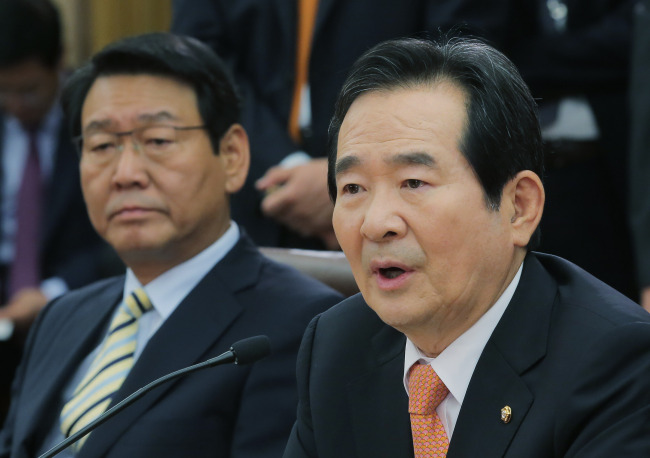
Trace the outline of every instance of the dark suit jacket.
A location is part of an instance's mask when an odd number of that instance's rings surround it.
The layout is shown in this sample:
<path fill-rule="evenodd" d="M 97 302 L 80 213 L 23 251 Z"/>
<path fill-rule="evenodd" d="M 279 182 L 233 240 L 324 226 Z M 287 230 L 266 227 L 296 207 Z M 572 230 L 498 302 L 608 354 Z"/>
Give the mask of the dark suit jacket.
<path fill-rule="evenodd" d="M 339 294 L 312 279 L 263 257 L 245 236 L 200 282 L 150 340 L 114 399 L 113 404 L 160 376 L 220 354 L 241 338 L 262 334 L 269 335 L 272 356 L 249 366 L 224 366 L 193 374 L 159 387 L 95 430 L 84 445 L 78 457 L 219 457 L 280 456 L 295 418 L 296 393 L 295 362 L 299 342 L 306 325 L 313 316 L 340 300 Z M 83 359 L 97 344 L 104 334 L 112 312 L 122 296 L 123 276 L 99 282 L 64 296 L 47 307 L 33 328 L 15 383 L 15 390 L 6 427 L 0 436 L 0 457 L 32 457 L 61 412 L 61 390 Z"/>
<path fill-rule="evenodd" d="M 484 349 L 471 379 L 451 440 L 448 457 L 508 457 L 517 458 L 582 456 L 587 457 L 650 457 L 650 315 L 635 304 L 572 264 L 550 255 L 531 254 L 526 259 L 521 280 L 509 305 Z M 357 294 L 312 321 L 304 337 L 298 360 L 299 407 L 298 418 L 284 456 L 289 457 L 413 457 L 407 397 L 403 384 L 404 336 L 380 320 Z M 500 410 L 507 405 L 512 408 L 512 419 L 507 425 L 500 421 Z"/>
<path fill-rule="evenodd" d="M 100 278 L 104 272 L 104 264 L 108 259 L 109 248 L 101 239 L 91 226 L 81 192 L 78 156 L 70 139 L 66 124 L 62 122 L 55 142 L 56 146 L 53 172 L 45 190 L 44 199 L 43 217 L 39 247 L 42 278 L 61 277 L 70 288 L 77 288 Z M 3 115 L 0 111 L 0 148 L 3 140 Z M 11 152 L 0 151 L 0 156 Z"/>
<path fill-rule="evenodd" d="M 350 67 L 360 55 L 374 45 L 390 38 L 436 33 L 438 27 L 447 28 L 461 17 L 477 27 L 490 24 L 500 11 L 485 8 L 481 0 L 320 0 L 316 19 L 309 71 L 311 94 L 312 126 L 308 141 L 302 145 L 295 144 L 288 135 L 287 128 L 293 93 L 296 46 L 296 0 L 174 0 L 172 32 L 193 36 L 211 45 L 216 52 L 229 63 L 244 100 L 243 123 L 250 137 L 252 157 L 250 172 L 244 189 L 233 197 L 233 218 L 245 227 L 255 242 L 262 246 L 314 246 L 308 241 L 292 237 L 270 220 L 263 218 L 259 209 L 262 196 L 252 186 L 266 171 L 294 151 L 303 150 L 315 158 L 326 157 L 327 131 L 337 95 Z"/>

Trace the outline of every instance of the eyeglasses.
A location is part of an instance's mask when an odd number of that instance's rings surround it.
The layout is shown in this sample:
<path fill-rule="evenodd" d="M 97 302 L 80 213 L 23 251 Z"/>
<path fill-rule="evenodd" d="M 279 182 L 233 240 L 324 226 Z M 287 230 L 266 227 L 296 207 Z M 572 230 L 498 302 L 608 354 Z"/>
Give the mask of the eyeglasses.
<path fill-rule="evenodd" d="M 117 132 L 97 131 L 78 136 L 73 139 L 82 158 L 98 165 L 106 164 L 112 161 L 120 153 L 124 150 L 125 137 L 131 136 L 134 150 L 142 153 L 151 160 L 158 161 L 178 151 L 180 145 L 179 132 L 202 129 L 206 129 L 206 125 L 184 127 L 164 125 L 156 125 L 154 126 L 145 126 L 125 132 Z"/>

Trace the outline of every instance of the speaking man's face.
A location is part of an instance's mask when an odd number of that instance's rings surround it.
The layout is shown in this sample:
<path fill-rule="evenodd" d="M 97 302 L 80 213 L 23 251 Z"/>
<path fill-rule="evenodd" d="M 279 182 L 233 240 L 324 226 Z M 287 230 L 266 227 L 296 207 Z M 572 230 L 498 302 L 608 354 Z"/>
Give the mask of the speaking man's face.
<path fill-rule="evenodd" d="M 351 265 L 354 276 L 366 301 L 383 321 L 412 337 L 431 333 L 452 334 L 474 322 L 491 306 L 505 288 L 503 284 L 514 249 L 509 230 L 509 217 L 487 207 L 483 190 L 470 165 L 459 150 L 459 141 L 467 122 L 465 93 L 454 84 L 443 82 L 433 86 L 370 92 L 360 96 L 351 106 L 340 129 L 337 148 L 336 173 L 337 198 L 333 218 L 336 235 Z M 434 355 L 442 349 L 422 348 Z"/>
<path fill-rule="evenodd" d="M 239 190 L 247 171 L 248 144 L 242 126 L 235 125 L 225 134 L 220 146 L 220 154 L 215 155 L 207 131 L 201 128 L 203 121 L 198 111 L 196 95 L 191 87 L 169 78 L 147 75 L 117 75 L 98 78 L 90 89 L 82 109 L 82 126 L 83 142 L 80 166 L 83 191 L 91 220 L 98 233 L 114 247 L 126 264 L 153 277 L 195 255 L 220 237 L 229 226 L 228 194 Z M 236 145 L 232 147 L 233 135 Z"/>

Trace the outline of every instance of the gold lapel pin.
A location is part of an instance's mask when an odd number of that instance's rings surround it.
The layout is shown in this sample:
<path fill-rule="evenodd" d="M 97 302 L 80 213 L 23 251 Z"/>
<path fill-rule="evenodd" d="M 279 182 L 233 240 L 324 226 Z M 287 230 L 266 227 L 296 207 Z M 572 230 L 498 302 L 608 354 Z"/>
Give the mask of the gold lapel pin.
<path fill-rule="evenodd" d="M 511 421 L 512 415 L 512 410 L 509 405 L 508 407 L 507 405 L 501 409 L 501 421 L 505 424 L 509 423 Z"/>

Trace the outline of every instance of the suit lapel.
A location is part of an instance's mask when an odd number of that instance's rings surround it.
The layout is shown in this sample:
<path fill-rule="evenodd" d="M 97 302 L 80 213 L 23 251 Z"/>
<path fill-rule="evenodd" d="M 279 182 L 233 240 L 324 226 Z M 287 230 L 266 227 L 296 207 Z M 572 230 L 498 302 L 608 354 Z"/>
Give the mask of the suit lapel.
<path fill-rule="evenodd" d="M 26 418 L 40 419 L 29 423 L 29 430 L 25 432 L 24 437 L 34 437 L 37 444 L 41 442 L 58 417 L 63 388 L 79 365 L 98 343 L 98 337 L 103 334 L 103 330 L 107 325 L 114 307 L 121 298 L 123 286 L 123 277 L 119 277 L 110 283 L 106 289 L 84 300 L 92 300 L 92 304 L 80 305 L 73 310 L 73 316 L 62 322 L 51 339 L 52 344 L 47 348 L 47 352 L 41 355 L 38 362 L 40 366 L 33 383 L 25 387 L 25 395 L 33 400 L 26 406 L 32 411 L 23 413 Z M 48 379 L 47 385 L 42 383 L 42 379 Z"/>
<path fill-rule="evenodd" d="M 533 255 L 527 255 L 521 280 L 509 305 L 487 344 L 479 360 L 469 385 L 452 438 L 448 454 L 449 458 L 465 456 L 503 457 L 517 430 L 525 418 L 534 400 L 534 396 L 520 377 L 544 356 L 546 352 L 552 305 L 556 290 L 556 285 Z M 501 409 L 508 405 L 512 411 L 511 419 L 507 424 L 501 420 Z"/>
<path fill-rule="evenodd" d="M 210 271 L 182 302 L 150 340 L 113 400 L 111 406 L 157 378 L 182 368 L 205 360 L 227 350 L 233 342 L 219 342 L 224 332 L 242 312 L 242 307 L 235 295 L 237 291 L 257 282 L 261 265 L 261 257 L 243 234 L 242 238 L 229 254 Z M 83 447 L 80 457 L 102 456 L 136 420 L 178 383 L 180 379 L 162 385 L 122 411 L 119 415 L 102 425 L 101 434 L 92 435 Z M 220 348 L 216 354 L 206 354 L 214 346 Z"/>
<path fill-rule="evenodd" d="M 493 344 L 488 343 L 481 357 L 481 365 L 477 367 L 464 400 L 448 453 L 448 458 L 470 456 L 493 457 L 503 456 L 509 444 L 532 404 L 533 396 L 521 379 L 512 369 Z M 512 409 L 512 418 L 508 424 L 501 421 L 501 409 L 507 406 Z"/>
<path fill-rule="evenodd" d="M 413 452 L 408 407 L 408 399 L 402 382 L 403 374 L 405 336 L 386 325 L 378 332 L 372 342 L 374 363 L 367 373 L 352 382 L 348 387 L 348 396 L 351 407 L 352 430 L 355 438 L 356 456 L 360 457 L 395 456 L 404 457 L 413 456 Z"/>

